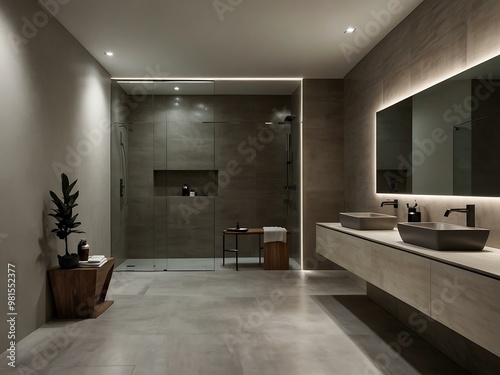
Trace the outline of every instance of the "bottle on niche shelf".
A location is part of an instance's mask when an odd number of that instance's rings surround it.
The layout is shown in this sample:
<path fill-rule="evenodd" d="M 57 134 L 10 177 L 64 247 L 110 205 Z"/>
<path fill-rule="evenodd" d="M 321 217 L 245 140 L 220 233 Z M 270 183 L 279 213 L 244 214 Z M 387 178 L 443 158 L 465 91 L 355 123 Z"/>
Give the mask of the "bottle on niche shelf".
<path fill-rule="evenodd" d="M 184 184 L 182 188 L 182 196 L 189 196 L 190 190 L 187 184 Z"/>

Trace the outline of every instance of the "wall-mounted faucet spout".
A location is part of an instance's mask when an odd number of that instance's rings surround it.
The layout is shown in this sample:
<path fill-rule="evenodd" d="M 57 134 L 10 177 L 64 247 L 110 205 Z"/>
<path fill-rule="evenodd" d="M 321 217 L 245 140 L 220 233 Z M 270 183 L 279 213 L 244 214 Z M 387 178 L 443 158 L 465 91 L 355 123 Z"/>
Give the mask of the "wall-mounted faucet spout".
<path fill-rule="evenodd" d="M 466 213 L 466 225 L 469 227 L 475 227 L 475 205 L 466 205 L 466 207 L 464 208 L 454 208 L 446 210 L 444 214 L 445 217 L 448 217 L 451 212 L 459 212 Z"/>
<path fill-rule="evenodd" d="M 398 208 L 398 201 L 399 200 L 395 199 L 392 201 L 385 201 L 381 203 L 381 207 L 383 207 L 385 205 L 391 205 L 395 207 L 393 208 Z"/>

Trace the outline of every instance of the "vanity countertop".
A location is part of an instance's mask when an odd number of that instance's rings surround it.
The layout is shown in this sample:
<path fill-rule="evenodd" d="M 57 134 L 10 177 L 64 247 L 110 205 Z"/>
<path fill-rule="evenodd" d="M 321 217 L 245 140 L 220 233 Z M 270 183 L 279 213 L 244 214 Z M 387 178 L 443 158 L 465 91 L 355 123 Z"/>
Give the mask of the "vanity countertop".
<path fill-rule="evenodd" d="M 478 273 L 500 280 L 500 249 L 490 247 L 486 247 L 481 251 L 441 251 L 429 249 L 403 242 L 397 229 L 389 230 L 356 230 L 344 227 L 339 223 L 317 223 L 317 225 L 344 233 L 376 243 L 384 245 L 415 254 L 434 260 Z"/>

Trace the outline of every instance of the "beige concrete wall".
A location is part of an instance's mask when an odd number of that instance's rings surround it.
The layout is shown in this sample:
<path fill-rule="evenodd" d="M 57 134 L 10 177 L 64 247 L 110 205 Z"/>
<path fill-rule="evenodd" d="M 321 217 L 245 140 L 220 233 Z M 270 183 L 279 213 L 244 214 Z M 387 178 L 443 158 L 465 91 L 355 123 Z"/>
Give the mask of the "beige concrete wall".
<path fill-rule="evenodd" d="M 16 265 L 16 279 L 17 341 L 41 326 L 52 316 L 52 298 L 46 269 L 57 264 L 56 254 L 63 254 L 64 243 L 51 233 L 53 222 L 47 215 L 52 205 L 48 190 L 60 191 L 60 169 L 66 171 L 71 180 L 79 178 L 77 187 L 80 191 L 79 205 L 76 210 L 90 244 L 91 253 L 110 254 L 110 151 L 109 128 L 110 76 L 68 32 L 53 18 L 48 17 L 34 1 L 3 1 L 0 8 L 0 70 L 2 85 L 0 105 L 0 280 L 0 303 L 6 308 L 7 263 Z M 7 348 L 6 320 L 2 319 L 0 326 L 0 352 Z M 70 235 L 70 250 L 75 251 L 80 235 Z M 38 26 L 25 26 L 34 21 Z"/>
<path fill-rule="evenodd" d="M 346 210 L 351 211 L 361 211 L 365 210 L 392 214 L 396 212 L 400 221 L 406 220 L 405 202 L 412 202 L 415 197 L 422 208 L 422 221 L 443 221 L 465 225 L 465 215 L 453 214 L 446 218 L 442 216 L 447 208 L 476 204 L 476 226 L 492 229 L 487 245 L 500 247 L 500 225 L 498 218 L 500 198 L 469 198 L 441 196 L 376 195 L 375 190 L 375 112 L 382 109 L 500 53 L 500 22 L 500 2 L 493 0 L 426 0 L 375 47 L 345 78 L 345 184 Z M 399 198 L 401 203 L 397 212 L 391 206 L 380 207 L 381 201 L 388 198 Z"/>

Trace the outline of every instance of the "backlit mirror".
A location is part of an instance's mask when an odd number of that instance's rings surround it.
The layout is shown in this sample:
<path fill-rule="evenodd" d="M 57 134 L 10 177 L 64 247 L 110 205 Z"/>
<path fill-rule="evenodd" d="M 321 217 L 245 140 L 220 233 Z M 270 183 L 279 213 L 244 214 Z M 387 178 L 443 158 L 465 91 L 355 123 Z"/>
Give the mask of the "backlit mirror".
<path fill-rule="evenodd" d="M 500 196 L 500 154 L 498 150 L 500 143 L 500 57 L 496 57 L 378 112 L 376 135 L 377 142 L 376 161 L 377 193 L 387 193 L 433 195 L 487 196 Z"/>

